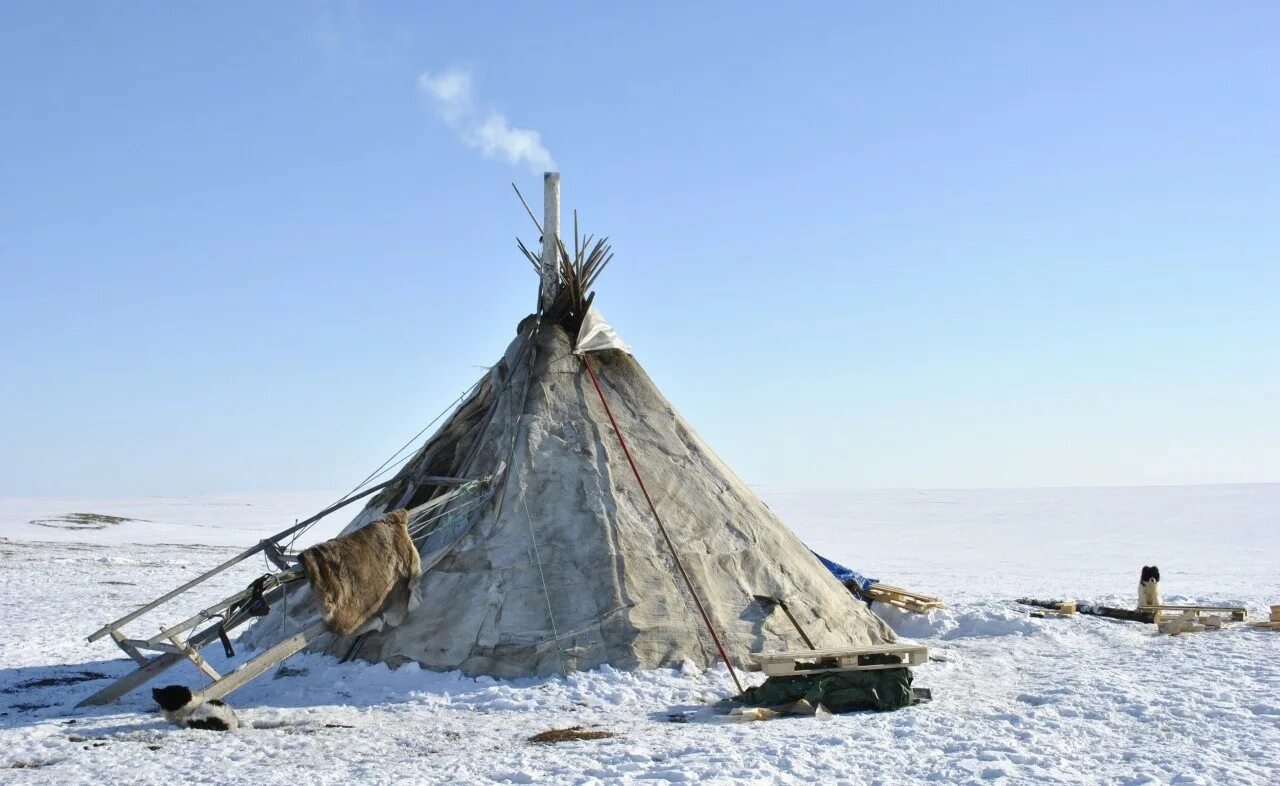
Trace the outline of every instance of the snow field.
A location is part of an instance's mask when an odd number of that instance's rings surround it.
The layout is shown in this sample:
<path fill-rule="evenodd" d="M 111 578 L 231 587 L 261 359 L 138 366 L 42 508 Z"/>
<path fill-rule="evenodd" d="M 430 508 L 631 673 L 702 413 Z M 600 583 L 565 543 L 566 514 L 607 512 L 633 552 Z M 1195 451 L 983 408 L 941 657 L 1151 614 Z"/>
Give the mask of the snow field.
<path fill-rule="evenodd" d="M 332 500 L 327 494 L 147 500 L 0 500 L 0 783 L 571 783 L 652 782 L 897 784 L 902 783 L 1280 783 L 1280 634 L 1242 628 L 1169 638 L 1147 626 L 1090 618 L 1034 619 L 1010 600 L 1023 594 L 1133 605 L 1140 565 L 1160 564 L 1167 601 L 1245 604 L 1255 616 L 1280 599 L 1280 563 L 1267 546 L 1280 514 L 1280 486 L 977 492 L 765 492 L 764 496 L 802 538 L 820 552 L 891 583 L 941 595 L 950 607 L 925 617 L 880 609 L 899 633 L 928 644 L 935 660 L 916 670 L 916 684 L 934 690 L 934 702 L 898 712 L 743 723 L 725 720 L 710 705 L 733 689 L 724 669 L 628 673 L 607 669 L 550 679 L 503 681 L 298 656 L 231 697 L 248 730 L 233 735 L 174 729 L 161 721 L 144 689 L 111 707 L 75 711 L 73 704 L 106 682 L 81 678 L 124 674 L 132 667 L 110 643 L 84 644 L 86 633 L 235 552 Z M 148 519 L 81 531 L 29 524 L 78 510 Z M 612 731 L 615 738 L 543 745 L 525 742 L 535 732 L 569 726 Z M 209 600 L 233 591 L 265 569 L 252 560 L 207 585 Z M 195 669 L 183 664 L 157 684 L 201 682 Z M 180 611 L 137 622 L 141 635 Z M 216 646 L 206 651 L 217 668 L 227 667 Z M 692 710 L 690 723 L 672 723 L 670 714 Z"/>

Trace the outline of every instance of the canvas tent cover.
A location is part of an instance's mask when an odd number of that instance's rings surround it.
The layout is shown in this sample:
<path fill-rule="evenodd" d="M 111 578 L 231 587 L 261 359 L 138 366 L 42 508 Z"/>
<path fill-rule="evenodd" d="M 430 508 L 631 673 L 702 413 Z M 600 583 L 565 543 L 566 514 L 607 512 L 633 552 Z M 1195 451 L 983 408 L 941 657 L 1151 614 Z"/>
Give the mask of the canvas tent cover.
<path fill-rule="evenodd" d="M 423 555 L 422 603 L 397 627 L 327 644 L 329 652 L 393 664 L 415 661 L 428 668 L 507 677 L 552 674 L 609 664 L 624 670 L 676 666 L 687 660 L 706 667 L 718 660 L 712 641 L 675 569 L 571 337 L 564 327 L 528 317 L 504 355 L 445 424 L 400 471 L 400 482 L 380 492 L 344 531 L 350 531 L 397 507 L 413 507 L 443 492 L 415 483 L 414 477 L 428 475 L 474 478 L 497 473 L 492 488 L 449 501 L 439 525 L 449 532 L 445 545 Z M 857 600 L 699 437 L 668 402 L 632 356 L 616 348 L 617 334 L 606 325 L 591 335 L 610 344 L 589 358 L 667 527 L 731 659 L 742 664 L 749 652 L 803 646 L 787 617 L 754 603 L 754 594 L 783 598 L 818 647 L 845 647 L 892 642 L 892 631 Z M 303 586 L 241 639 L 255 646 L 268 645 L 317 618 Z"/>

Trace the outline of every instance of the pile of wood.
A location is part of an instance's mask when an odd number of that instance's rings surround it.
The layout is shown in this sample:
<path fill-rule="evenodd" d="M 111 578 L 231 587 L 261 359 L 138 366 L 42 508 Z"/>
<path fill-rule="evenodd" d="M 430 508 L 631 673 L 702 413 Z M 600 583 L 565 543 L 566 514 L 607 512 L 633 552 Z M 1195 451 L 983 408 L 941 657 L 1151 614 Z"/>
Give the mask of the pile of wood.
<path fill-rule="evenodd" d="M 877 602 L 897 607 L 910 612 L 924 614 L 932 610 L 946 608 L 939 598 L 919 593 L 909 590 L 877 582 L 864 589 L 856 591 L 867 602 Z"/>

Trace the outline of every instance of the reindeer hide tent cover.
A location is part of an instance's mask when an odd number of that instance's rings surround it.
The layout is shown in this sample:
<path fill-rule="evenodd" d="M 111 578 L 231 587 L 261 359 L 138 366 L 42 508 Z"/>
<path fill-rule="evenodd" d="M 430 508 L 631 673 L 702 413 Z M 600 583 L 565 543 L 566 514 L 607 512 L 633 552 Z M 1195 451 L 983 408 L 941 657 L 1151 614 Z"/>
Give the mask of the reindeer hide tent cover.
<path fill-rule="evenodd" d="M 329 652 L 397 665 L 415 661 L 427 668 L 503 677 L 547 675 L 608 665 L 630 670 L 717 662 L 716 648 L 675 566 L 600 399 L 606 398 L 686 570 L 731 661 L 742 665 L 750 651 L 798 649 L 804 646 L 791 622 L 754 601 L 755 594 L 783 599 L 818 648 L 837 648 L 890 642 L 893 632 L 858 601 L 700 438 L 668 402 L 614 332 L 590 306 L 590 295 L 570 306 L 523 319 L 510 346 L 447 421 L 346 528 L 347 534 L 394 510 L 421 505 L 446 490 L 416 482 L 420 477 L 493 478 L 489 486 L 453 497 L 419 549 L 422 553 L 421 602 L 395 627 L 320 642 Z M 266 646 L 321 617 L 310 587 L 300 585 L 241 639 L 252 646 Z M 601 387 L 599 395 L 578 351 L 587 352 Z"/>

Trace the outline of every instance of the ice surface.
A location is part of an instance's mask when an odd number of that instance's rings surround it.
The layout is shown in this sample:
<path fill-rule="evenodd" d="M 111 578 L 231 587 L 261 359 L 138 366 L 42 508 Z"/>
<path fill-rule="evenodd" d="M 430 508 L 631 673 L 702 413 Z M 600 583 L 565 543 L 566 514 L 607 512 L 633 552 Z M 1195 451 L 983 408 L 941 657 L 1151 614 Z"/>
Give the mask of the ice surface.
<path fill-rule="evenodd" d="M 105 500 L 0 500 L 0 783 L 482 783 L 611 782 L 1078 783 L 1280 783 L 1280 635 L 1241 628 L 1172 638 L 1155 636 L 1152 627 L 1090 618 L 1033 619 L 1009 600 L 1022 595 L 1077 598 L 1132 606 L 1141 565 L 1159 564 L 1167 601 L 1245 604 L 1255 616 L 1280 599 L 1280 556 L 1273 544 L 1280 518 L 1280 485 L 1011 491 L 761 492 L 770 505 L 815 550 L 887 582 L 941 595 L 950 607 L 924 616 L 882 611 L 896 631 L 928 644 L 936 660 L 916 671 L 917 684 L 934 690 L 934 702 L 897 713 L 722 723 L 708 705 L 731 691 L 726 672 L 693 668 L 632 673 L 604 669 L 560 678 L 501 681 L 300 656 L 234 695 L 232 703 L 253 728 L 233 735 L 174 729 L 161 722 L 144 690 L 111 707 L 75 712 L 71 705 L 131 666 L 110 643 L 84 644 L 85 634 L 271 532 L 319 509 L 338 493 Z M 576 725 L 616 732 L 615 738 L 543 746 L 523 741 L 535 732 Z M 210 602 L 265 570 L 252 560 L 209 585 Z M 64 519 L 70 513 L 98 513 L 140 519 L 95 527 Z M 162 682 L 200 683 L 199 674 L 184 665 Z M 138 621 L 138 634 L 181 615 L 179 611 Z M 324 525 L 335 532 L 345 517 Z"/>

